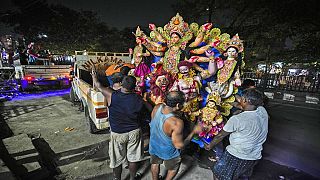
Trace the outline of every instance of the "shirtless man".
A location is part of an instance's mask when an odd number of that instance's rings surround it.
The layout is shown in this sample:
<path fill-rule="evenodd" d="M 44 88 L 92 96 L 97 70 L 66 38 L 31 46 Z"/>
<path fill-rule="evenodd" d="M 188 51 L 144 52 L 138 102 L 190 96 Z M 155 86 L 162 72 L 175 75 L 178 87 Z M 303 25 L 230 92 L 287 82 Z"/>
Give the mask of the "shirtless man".
<path fill-rule="evenodd" d="M 200 126 L 196 126 L 193 130 L 187 137 L 184 141 L 183 138 L 183 132 L 184 122 L 180 118 L 176 117 L 174 113 L 178 111 L 182 108 L 185 101 L 184 93 L 180 91 L 169 92 L 166 96 L 164 103 L 156 106 L 153 110 L 151 115 L 152 119 L 150 125 L 150 138 L 149 149 L 151 165 L 152 179 L 157 180 L 159 175 L 160 168 L 160 164 L 164 163 L 165 166 L 168 171 L 166 179 L 168 180 L 174 178 L 178 171 L 181 163 L 180 150 L 184 148 L 190 141 L 194 134 L 199 133 L 201 130 Z"/>

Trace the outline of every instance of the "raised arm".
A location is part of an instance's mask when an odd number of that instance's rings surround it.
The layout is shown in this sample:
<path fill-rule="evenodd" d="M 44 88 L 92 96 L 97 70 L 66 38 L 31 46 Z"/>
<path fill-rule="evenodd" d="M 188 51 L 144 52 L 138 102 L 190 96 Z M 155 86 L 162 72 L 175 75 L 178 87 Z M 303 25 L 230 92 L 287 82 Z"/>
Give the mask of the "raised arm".
<path fill-rule="evenodd" d="M 99 91 L 106 97 L 108 105 L 112 104 L 111 103 L 111 96 L 113 91 L 115 91 L 110 88 L 111 87 L 106 87 L 102 86 L 102 85 L 98 80 L 95 66 L 93 64 L 92 68 L 92 72 L 91 72 L 93 83 L 93 88 L 97 89 Z"/>
<path fill-rule="evenodd" d="M 216 135 L 210 143 L 211 144 L 205 144 L 205 148 L 206 150 L 210 150 L 216 145 L 223 140 L 223 138 L 232 133 L 228 132 L 227 132 L 222 129 L 219 133 L 220 134 Z"/>

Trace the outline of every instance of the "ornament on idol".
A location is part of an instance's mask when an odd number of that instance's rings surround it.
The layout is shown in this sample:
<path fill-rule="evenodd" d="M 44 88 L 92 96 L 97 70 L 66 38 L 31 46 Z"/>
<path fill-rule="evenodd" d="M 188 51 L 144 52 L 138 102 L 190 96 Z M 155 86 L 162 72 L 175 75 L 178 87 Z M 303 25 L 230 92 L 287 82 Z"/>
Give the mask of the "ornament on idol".
<path fill-rule="evenodd" d="M 178 75 L 177 79 L 174 83 L 170 91 L 180 91 L 184 93 L 185 94 L 186 102 L 182 110 L 184 112 L 188 115 L 190 115 L 190 120 L 195 122 L 196 118 L 192 113 L 199 110 L 199 103 L 202 99 L 199 92 L 201 86 L 200 77 L 195 75 L 194 71 L 192 69 L 193 64 L 186 61 L 181 61 L 178 65 L 179 72 Z"/>

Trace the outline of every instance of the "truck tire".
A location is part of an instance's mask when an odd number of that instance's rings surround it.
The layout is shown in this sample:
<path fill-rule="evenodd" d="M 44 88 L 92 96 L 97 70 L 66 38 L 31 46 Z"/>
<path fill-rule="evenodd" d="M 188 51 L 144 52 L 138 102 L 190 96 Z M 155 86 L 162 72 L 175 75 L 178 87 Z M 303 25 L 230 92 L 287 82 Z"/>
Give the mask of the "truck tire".
<path fill-rule="evenodd" d="M 89 133 L 94 134 L 98 131 L 98 130 L 95 125 L 91 118 L 90 117 L 89 112 L 87 106 L 85 109 L 85 116 L 87 128 L 89 129 Z"/>
<path fill-rule="evenodd" d="M 79 110 L 80 112 L 84 112 L 84 108 L 85 106 L 83 100 L 81 98 L 79 106 Z"/>
<path fill-rule="evenodd" d="M 75 98 L 75 94 L 73 88 L 71 86 L 69 97 L 70 97 L 70 101 L 74 104 L 72 105 L 75 105 L 76 99 Z"/>

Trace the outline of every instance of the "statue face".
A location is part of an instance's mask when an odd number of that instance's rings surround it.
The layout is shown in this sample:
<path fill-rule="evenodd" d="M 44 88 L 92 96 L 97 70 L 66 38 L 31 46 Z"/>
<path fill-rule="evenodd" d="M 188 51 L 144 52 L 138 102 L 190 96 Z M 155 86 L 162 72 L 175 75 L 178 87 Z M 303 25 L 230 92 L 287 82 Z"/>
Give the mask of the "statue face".
<path fill-rule="evenodd" d="M 180 68 L 179 66 L 179 71 L 180 73 L 185 75 L 188 74 L 189 70 L 190 69 L 186 66 L 181 66 Z"/>
<path fill-rule="evenodd" d="M 163 75 L 158 77 L 157 76 L 156 85 L 161 88 L 162 91 L 165 91 L 169 83 L 167 78 Z"/>
<path fill-rule="evenodd" d="M 185 94 L 186 96 L 187 99 L 188 97 L 189 92 L 190 94 L 190 86 L 184 81 L 179 81 L 179 90 Z"/>
<path fill-rule="evenodd" d="M 231 47 L 227 50 L 227 56 L 230 57 L 237 57 L 237 50 L 235 48 Z"/>
<path fill-rule="evenodd" d="M 214 101 L 210 101 L 207 103 L 207 107 L 212 108 L 216 107 L 215 106 L 215 102 Z"/>
<path fill-rule="evenodd" d="M 170 39 L 173 44 L 176 44 L 180 39 L 180 37 L 176 34 L 174 33 L 171 35 L 171 39 Z"/>

